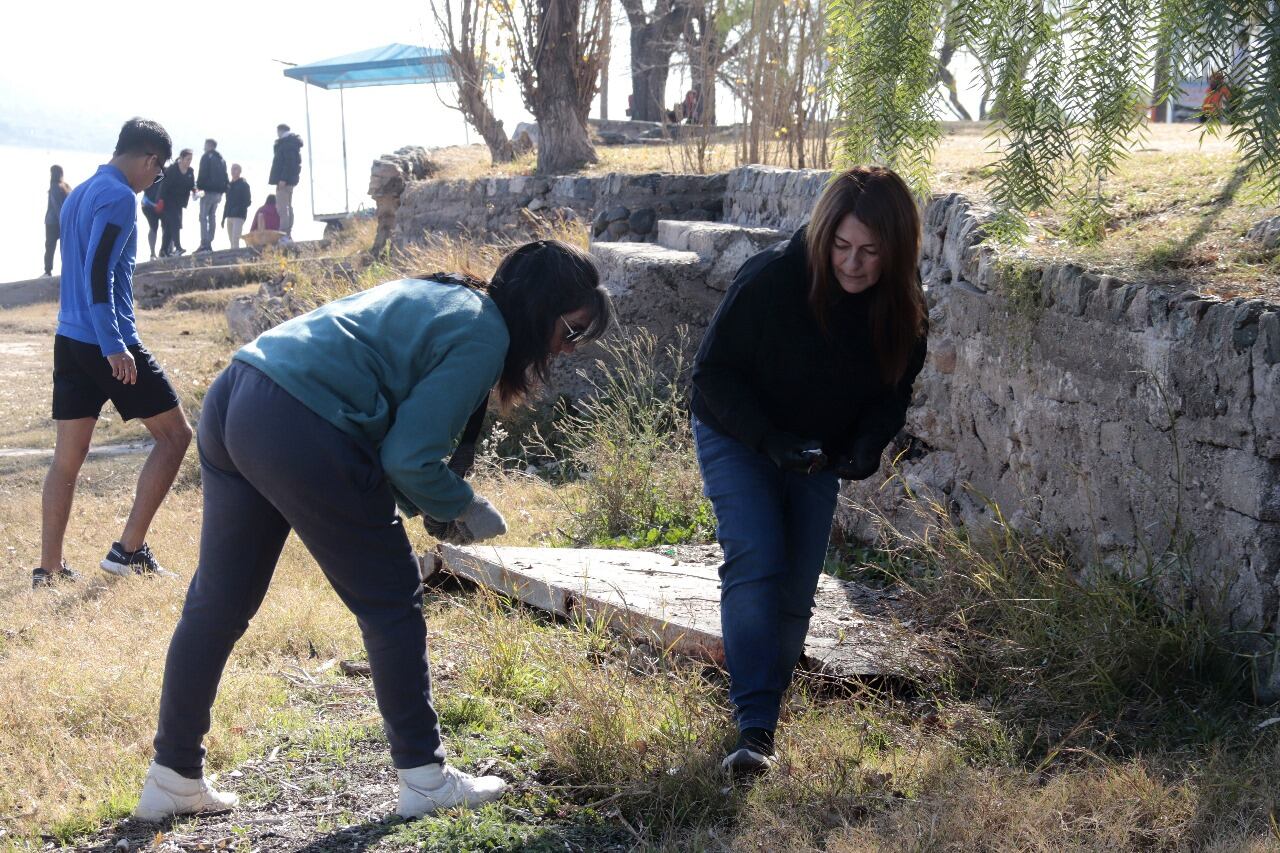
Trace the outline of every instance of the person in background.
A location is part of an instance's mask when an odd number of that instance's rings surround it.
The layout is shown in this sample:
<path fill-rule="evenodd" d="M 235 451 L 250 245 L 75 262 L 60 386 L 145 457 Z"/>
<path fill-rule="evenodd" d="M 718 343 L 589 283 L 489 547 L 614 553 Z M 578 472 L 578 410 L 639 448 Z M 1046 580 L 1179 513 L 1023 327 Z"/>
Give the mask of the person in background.
<path fill-rule="evenodd" d="M 268 181 L 275 187 L 275 196 L 279 217 L 279 224 L 277 229 L 292 237 L 291 229 L 294 223 L 292 200 L 294 188 L 300 182 L 301 159 L 300 152 L 303 147 L 303 143 L 299 135 L 291 131 L 288 125 L 283 123 L 277 126 L 277 139 L 274 144 L 273 160 Z"/>
<path fill-rule="evenodd" d="M 165 170 L 160 192 L 161 207 L 162 243 L 161 256 L 165 257 L 184 254 L 185 251 L 181 245 L 180 235 L 184 211 L 189 201 L 196 194 L 194 173 L 191 167 L 193 156 L 192 149 L 183 149 L 177 159 Z"/>
<path fill-rule="evenodd" d="M 241 237 L 245 220 L 252 202 L 250 185 L 242 176 L 242 167 L 234 163 L 231 167 L 231 180 L 228 186 L 222 221 L 226 227 L 232 250 L 240 248 Z"/>
<path fill-rule="evenodd" d="M 160 196 L 163 179 L 161 178 L 154 183 L 143 192 L 141 204 L 141 211 L 149 226 L 147 238 L 150 252 L 150 260 L 154 261 L 157 257 L 156 252 L 157 236 L 162 217 L 163 203 Z"/>
<path fill-rule="evenodd" d="M 1225 71 L 1218 70 L 1213 72 L 1210 77 L 1200 116 L 1199 121 L 1204 123 L 1212 119 L 1222 120 L 1226 118 L 1230 104 L 1231 91 Z"/>
<path fill-rule="evenodd" d="M 132 286 L 137 239 L 136 194 L 153 184 L 171 153 L 171 138 L 158 123 L 134 117 L 123 125 L 112 159 L 69 195 L 61 212 L 62 260 L 58 322 L 53 345 L 53 416 L 57 427 L 53 460 L 44 483 L 42 503 L 41 563 L 32 573 L 33 588 L 78 579 L 63 560 L 63 545 L 78 477 L 103 405 L 110 400 L 123 420 L 139 419 L 156 441 L 141 469 L 133 502 L 122 534 L 99 565 L 116 575 L 172 575 L 161 567 L 145 540 L 147 532 L 180 467 L 192 434 L 174 389 L 150 352 L 141 343 L 135 321 Z M 91 530 L 113 522 L 115 512 L 96 520 Z"/>
<path fill-rule="evenodd" d="M 64 173 L 61 165 L 51 165 L 50 170 L 50 182 L 47 195 L 47 204 L 45 218 L 45 229 L 46 233 L 43 276 L 52 276 L 54 254 L 58 243 L 60 234 L 60 214 L 64 203 L 72 188 L 64 179 Z"/>
<path fill-rule="evenodd" d="M 271 230 L 280 231 L 280 224 L 277 200 L 274 194 L 269 194 L 264 203 L 255 213 L 250 231 Z"/>
<path fill-rule="evenodd" d="M 199 168 L 196 187 L 201 192 L 199 210 L 201 242 L 196 252 L 205 252 L 212 251 L 212 244 L 217 228 L 217 210 L 229 185 L 226 162 L 217 150 L 217 142 L 213 139 L 207 139 Z"/>
<path fill-rule="evenodd" d="M 456 452 L 480 426 L 491 390 L 505 407 L 517 404 L 547 377 L 552 359 L 604 334 L 611 323 L 612 309 L 592 259 L 581 250 L 556 240 L 541 240 L 518 247 L 503 258 L 488 284 L 458 273 L 397 280 L 339 299 L 269 330 L 238 351 L 204 397 L 198 439 L 204 507 L 199 562 L 167 654 L 153 757 L 134 815 L 145 822 L 236 806 L 237 796 L 214 789 L 203 775 L 204 739 L 224 665 L 264 599 L 285 542 L 294 531 L 359 624 L 399 786 L 398 814 L 409 819 L 459 805 L 474 807 L 500 797 L 507 784 L 497 776 L 475 777 L 447 763 L 432 694 L 418 561 L 397 508 L 409 516 L 422 514 L 429 533 L 463 545 L 504 534 L 503 515 L 465 481 L 466 464 L 455 470 Z"/>
<path fill-rule="evenodd" d="M 810 221 L 786 242 L 752 257 L 741 267 L 708 328 L 694 361 L 691 403 L 696 450 L 706 493 L 714 508 L 725 559 L 720 569 L 722 634 L 739 739 L 722 764 L 732 774 L 752 775 L 771 768 L 782 696 L 802 654 L 829 539 L 840 479 L 861 481 L 877 474 L 883 451 L 904 424 L 914 382 L 926 355 L 927 312 L 918 269 L 921 227 L 916 201 L 899 175 L 880 167 L 854 167 L 834 177 L 816 204 Z"/>

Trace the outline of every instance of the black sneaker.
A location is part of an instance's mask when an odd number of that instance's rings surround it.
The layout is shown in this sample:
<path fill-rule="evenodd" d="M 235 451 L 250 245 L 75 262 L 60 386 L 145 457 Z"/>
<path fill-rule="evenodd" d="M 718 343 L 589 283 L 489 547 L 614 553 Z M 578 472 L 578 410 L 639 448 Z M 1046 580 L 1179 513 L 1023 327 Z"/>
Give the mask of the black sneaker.
<path fill-rule="evenodd" d="M 177 577 L 174 573 L 163 568 L 157 561 L 148 545 L 144 542 L 140 548 L 132 552 L 125 550 L 118 540 L 113 545 L 107 556 L 100 564 L 101 568 L 110 573 L 123 576 L 134 574 L 161 577 Z"/>
<path fill-rule="evenodd" d="M 32 589 L 53 587 L 57 584 L 66 582 L 73 583 L 82 580 L 82 576 L 68 567 L 64 559 L 58 569 L 51 572 L 41 567 L 32 570 Z"/>
<path fill-rule="evenodd" d="M 772 768 L 776 762 L 773 744 L 773 731 L 761 728 L 747 728 L 742 731 L 735 747 L 722 762 L 722 768 L 733 776 L 748 778 L 759 776 Z"/>

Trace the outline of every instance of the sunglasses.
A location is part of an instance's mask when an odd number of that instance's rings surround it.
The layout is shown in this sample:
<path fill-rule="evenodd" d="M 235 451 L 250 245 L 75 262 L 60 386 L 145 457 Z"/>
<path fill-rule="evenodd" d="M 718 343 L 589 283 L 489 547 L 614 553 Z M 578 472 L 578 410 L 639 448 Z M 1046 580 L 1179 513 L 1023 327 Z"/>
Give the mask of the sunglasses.
<path fill-rule="evenodd" d="M 563 339 L 565 343 L 570 344 L 578 343 L 584 339 L 587 331 L 586 329 L 574 329 L 565 318 L 562 314 L 560 318 L 566 329 L 566 333 Z"/>

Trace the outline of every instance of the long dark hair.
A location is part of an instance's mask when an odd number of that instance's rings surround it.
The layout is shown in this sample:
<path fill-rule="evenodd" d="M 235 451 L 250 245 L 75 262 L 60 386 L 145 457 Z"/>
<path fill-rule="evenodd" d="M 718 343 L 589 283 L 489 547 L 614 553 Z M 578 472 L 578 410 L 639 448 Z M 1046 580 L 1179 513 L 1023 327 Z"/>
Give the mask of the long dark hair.
<path fill-rule="evenodd" d="M 506 408 L 521 402 L 536 384 L 546 383 L 552 354 L 552 341 L 563 316 L 583 308 L 589 308 L 591 319 L 577 345 L 598 339 L 608 330 L 613 318 L 611 302 L 599 279 L 599 273 L 592 259 L 583 251 L 562 241 L 547 239 L 523 244 L 503 257 L 488 283 L 467 275 L 440 273 L 422 275 L 418 278 L 457 282 L 488 293 L 502 313 L 510 340 L 497 390 L 500 403 Z"/>
<path fill-rule="evenodd" d="M 65 191 L 69 191 L 70 187 L 65 181 L 63 168 L 59 165 L 54 164 L 50 168 L 50 188 L 58 187 Z"/>
<path fill-rule="evenodd" d="M 812 279 L 808 301 L 820 328 L 828 334 L 830 311 L 844 294 L 832 268 L 832 249 L 838 227 L 849 213 L 877 235 L 881 244 L 882 269 L 878 282 L 868 291 L 872 339 L 883 382 L 894 385 L 904 374 L 913 348 L 925 330 L 927 312 L 918 268 L 921 239 L 920 215 L 911 193 L 903 180 L 891 170 L 876 166 L 857 166 L 835 176 L 817 202 L 806 231 L 807 260 Z"/>

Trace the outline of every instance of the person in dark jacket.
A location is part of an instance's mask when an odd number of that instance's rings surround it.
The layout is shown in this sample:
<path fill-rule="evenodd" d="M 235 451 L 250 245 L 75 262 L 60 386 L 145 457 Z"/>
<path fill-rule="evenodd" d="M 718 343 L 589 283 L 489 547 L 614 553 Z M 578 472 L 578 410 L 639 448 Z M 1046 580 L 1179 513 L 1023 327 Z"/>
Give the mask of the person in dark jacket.
<path fill-rule="evenodd" d="M 50 183 L 47 195 L 47 203 L 45 221 L 46 238 L 44 260 L 44 276 L 52 276 L 53 259 L 60 235 L 60 215 L 63 204 L 72 189 L 64 179 L 64 173 L 61 165 L 51 165 L 50 170 Z"/>
<path fill-rule="evenodd" d="M 160 195 L 163 182 L 162 176 L 142 193 L 141 210 L 149 226 L 147 238 L 150 251 L 150 260 L 154 261 L 157 257 L 156 252 L 157 235 L 161 220 L 161 213 L 163 206 L 160 202 Z"/>
<path fill-rule="evenodd" d="M 290 236 L 294 220 L 293 216 L 292 199 L 293 189 L 300 182 L 302 140 L 298 134 L 291 132 L 288 124 L 280 124 L 277 128 L 277 139 L 274 144 L 274 154 L 268 181 L 275 187 L 276 204 L 279 212 L 280 229 Z"/>
<path fill-rule="evenodd" d="M 161 185 L 160 197 L 162 204 L 161 216 L 162 234 L 162 257 L 185 254 L 185 250 L 181 246 L 180 234 L 184 210 L 195 193 L 195 175 L 191 167 L 193 156 L 191 149 L 183 149 L 177 159 L 166 168 Z"/>
<path fill-rule="evenodd" d="M 293 530 L 359 623 L 399 785 L 398 815 L 411 818 L 458 805 L 476 806 L 501 796 L 506 783 L 498 777 L 473 777 L 446 764 L 438 719 L 432 702 L 418 563 L 397 506 L 408 515 L 423 514 L 428 533 L 461 545 L 500 535 L 506 530 L 502 514 L 465 481 L 491 388 L 504 405 L 516 404 L 547 377 L 552 359 L 604 334 L 613 313 L 590 256 L 554 239 L 526 243 L 503 258 L 488 285 L 457 273 L 393 281 L 341 298 L 269 330 L 238 351 L 204 398 L 198 438 L 204 508 L 199 561 L 165 664 L 154 757 L 134 816 L 147 821 L 235 806 L 235 795 L 216 791 L 203 776 L 204 738 L 222 669 L 268 590 L 282 547 Z"/>
<path fill-rule="evenodd" d="M 878 167 L 855 167 L 837 176 L 816 204 L 810 222 L 785 243 L 754 256 L 743 265 L 717 311 L 696 355 L 692 381 L 693 430 L 706 495 L 714 506 L 725 563 L 720 567 L 723 636 L 739 739 L 723 764 L 731 773 L 756 774 L 772 765 L 780 703 L 801 655 L 829 539 L 840 479 L 861 481 L 878 473 L 882 452 L 904 424 L 913 382 L 925 362 L 927 313 L 917 267 L 922 228 L 910 190 L 894 172 Z"/>
<path fill-rule="evenodd" d="M 222 222 L 226 226 L 230 243 L 232 249 L 239 249 L 244 224 L 252 201 L 250 185 L 242 176 L 242 170 L 240 164 L 233 164 L 231 168 L 231 181 L 228 187 Z"/>
<path fill-rule="evenodd" d="M 201 242 L 196 251 L 212 251 L 212 243 L 217 227 L 217 209 L 229 185 L 226 162 L 216 149 L 217 143 L 215 139 L 206 139 L 205 150 L 199 168 L 196 186 L 201 193 L 199 211 Z"/>

